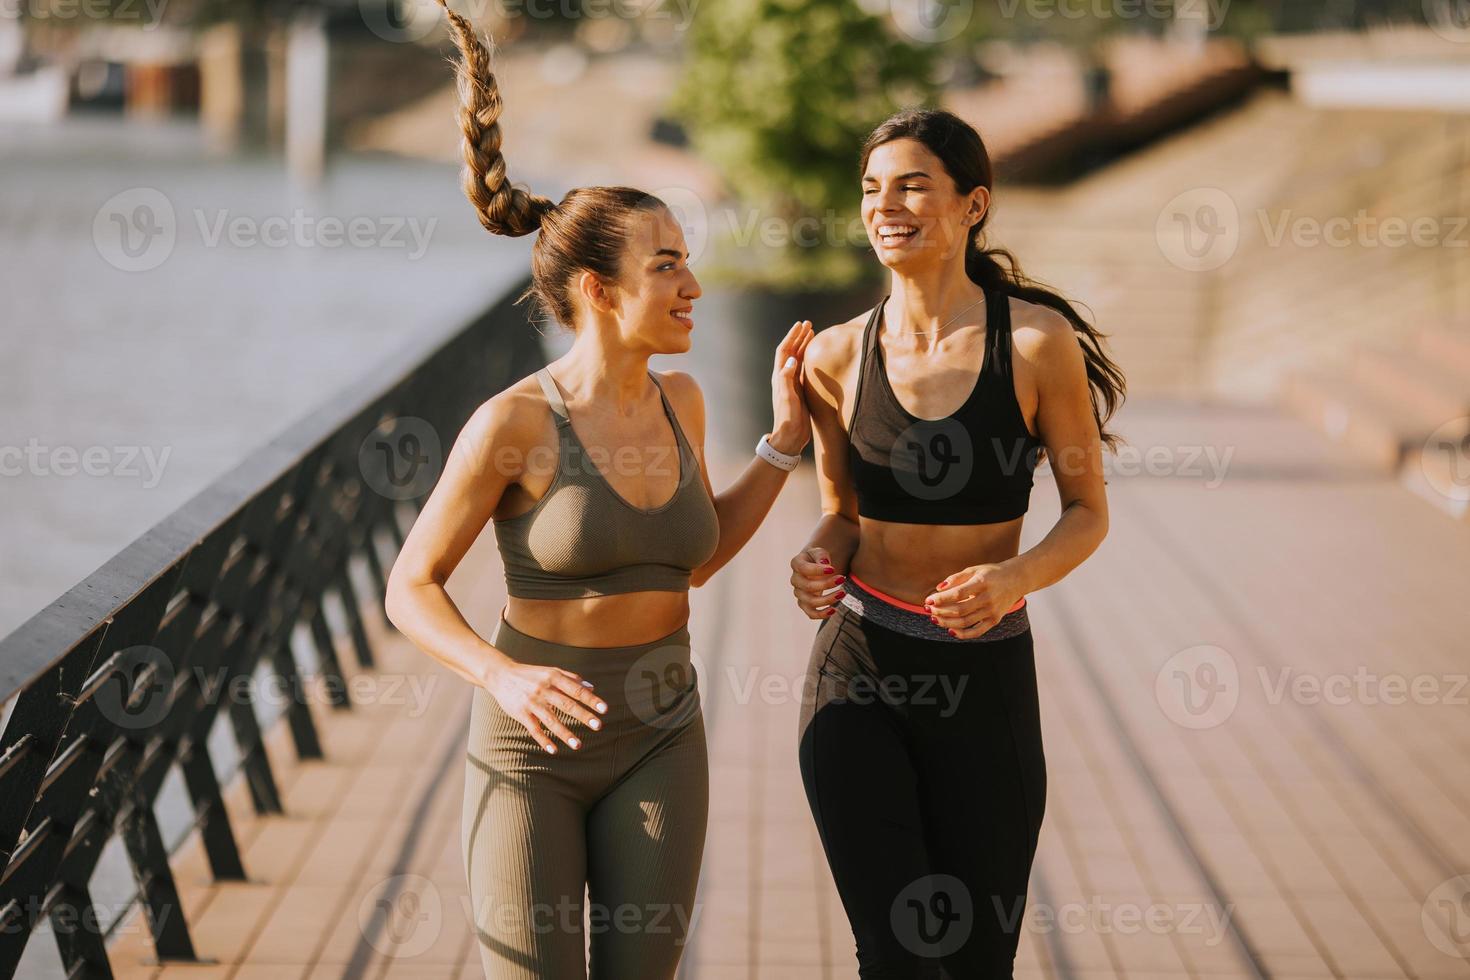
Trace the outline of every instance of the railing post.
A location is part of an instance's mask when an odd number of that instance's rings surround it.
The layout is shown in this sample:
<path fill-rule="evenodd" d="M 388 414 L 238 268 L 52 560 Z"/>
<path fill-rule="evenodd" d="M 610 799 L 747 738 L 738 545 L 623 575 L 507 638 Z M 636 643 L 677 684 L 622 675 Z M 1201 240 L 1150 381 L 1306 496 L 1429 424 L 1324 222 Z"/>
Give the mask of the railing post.
<path fill-rule="evenodd" d="M 181 902 L 168 860 L 168 854 L 150 806 L 130 801 L 119 818 L 120 834 L 132 863 L 143 906 L 154 941 L 155 951 L 159 959 L 193 960 L 197 959 L 183 914 Z"/>

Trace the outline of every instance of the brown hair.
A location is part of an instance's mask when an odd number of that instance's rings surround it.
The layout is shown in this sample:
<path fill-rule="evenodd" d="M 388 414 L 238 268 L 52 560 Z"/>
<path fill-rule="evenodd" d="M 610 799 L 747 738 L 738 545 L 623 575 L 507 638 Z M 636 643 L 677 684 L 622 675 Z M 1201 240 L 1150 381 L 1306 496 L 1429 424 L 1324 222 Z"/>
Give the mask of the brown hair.
<path fill-rule="evenodd" d="M 516 237 L 541 231 L 532 251 L 532 283 L 520 299 L 532 298 L 539 308 L 570 328 L 575 322 L 571 284 L 575 274 L 586 270 L 612 282 L 618 278 L 620 263 L 627 247 L 629 216 L 666 207 L 657 197 L 630 187 L 585 187 L 572 190 L 559 203 L 511 185 L 507 178 L 499 119 L 504 106 L 491 64 L 491 54 L 467 19 L 448 7 L 447 0 L 437 0 L 446 11 L 461 58 L 456 66 L 464 164 L 463 187 L 482 225 L 491 233 Z"/>
<path fill-rule="evenodd" d="M 1084 354 L 1093 410 L 1103 445 L 1115 450 L 1121 438 L 1104 427 L 1126 396 L 1126 382 L 1120 367 L 1105 354 L 1101 341 L 1107 336 L 1096 329 L 1062 296 L 1024 275 L 1012 253 L 1002 248 L 985 248 L 983 231 L 992 210 L 988 209 L 967 240 L 965 266 L 968 277 L 981 287 L 1042 305 L 1059 312 L 1071 323 Z M 863 143 L 860 160 L 860 173 L 865 171 L 870 154 L 878 146 L 901 139 L 916 139 L 939 158 L 962 195 L 982 185 L 989 191 L 993 186 L 993 168 L 986 148 L 976 129 L 949 111 L 917 108 L 900 111 L 877 126 Z"/>

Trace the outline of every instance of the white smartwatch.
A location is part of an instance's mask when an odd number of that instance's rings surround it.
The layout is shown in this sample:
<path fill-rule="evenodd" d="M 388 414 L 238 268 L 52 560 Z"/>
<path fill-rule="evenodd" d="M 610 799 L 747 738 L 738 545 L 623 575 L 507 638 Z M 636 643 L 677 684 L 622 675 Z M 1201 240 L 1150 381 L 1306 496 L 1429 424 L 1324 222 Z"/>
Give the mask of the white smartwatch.
<path fill-rule="evenodd" d="M 787 454 L 776 449 L 768 442 L 767 434 L 762 434 L 755 451 L 759 457 L 779 469 L 789 472 L 796 468 L 801 459 L 800 455 Z"/>

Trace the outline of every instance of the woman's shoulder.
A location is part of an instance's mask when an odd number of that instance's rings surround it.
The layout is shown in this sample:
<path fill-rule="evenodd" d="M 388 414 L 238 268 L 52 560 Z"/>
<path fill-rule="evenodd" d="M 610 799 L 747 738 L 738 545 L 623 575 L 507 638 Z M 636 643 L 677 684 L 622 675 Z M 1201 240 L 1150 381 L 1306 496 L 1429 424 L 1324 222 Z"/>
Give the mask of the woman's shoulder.
<path fill-rule="evenodd" d="M 1050 306 L 1011 295 L 1009 300 L 1014 348 L 1018 354 L 1034 360 L 1057 356 L 1061 352 L 1078 347 L 1072 322 L 1063 314 Z"/>
<path fill-rule="evenodd" d="M 660 371 L 649 371 L 655 377 L 678 417 L 686 429 L 693 425 L 696 430 L 702 432 L 704 413 L 704 399 L 702 391 L 697 381 L 692 374 L 682 370 L 671 369 Z"/>
<path fill-rule="evenodd" d="M 813 367 L 832 374 L 841 373 L 843 369 L 849 366 L 860 352 L 864 329 L 872 310 L 867 310 L 844 322 L 816 331 L 808 345 L 805 355 L 806 362 Z"/>
<path fill-rule="evenodd" d="M 511 448 L 529 450 L 554 438 L 554 417 L 539 382 L 534 374 L 517 380 L 481 403 L 466 422 L 459 438 L 468 445 L 497 449 Z"/>

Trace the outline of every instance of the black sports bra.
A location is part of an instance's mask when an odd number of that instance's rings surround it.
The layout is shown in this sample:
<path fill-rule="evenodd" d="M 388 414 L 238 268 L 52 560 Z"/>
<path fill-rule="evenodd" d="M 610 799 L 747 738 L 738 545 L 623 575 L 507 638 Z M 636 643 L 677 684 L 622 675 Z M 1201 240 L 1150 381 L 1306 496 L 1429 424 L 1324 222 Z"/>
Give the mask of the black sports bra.
<path fill-rule="evenodd" d="M 866 324 L 849 437 L 848 459 L 861 516 L 898 523 L 966 525 L 1006 522 L 1026 513 L 1041 442 L 1027 428 L 1014 390 L 1009 297 L 1003 293 L 986 290 L 987 332 L 984 358 L 969 398 L 950 417 L 934 420 L 921 419 L 901 407 L 889 384 L 878 333 L 887 296 L 874 310 Z"/>

